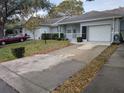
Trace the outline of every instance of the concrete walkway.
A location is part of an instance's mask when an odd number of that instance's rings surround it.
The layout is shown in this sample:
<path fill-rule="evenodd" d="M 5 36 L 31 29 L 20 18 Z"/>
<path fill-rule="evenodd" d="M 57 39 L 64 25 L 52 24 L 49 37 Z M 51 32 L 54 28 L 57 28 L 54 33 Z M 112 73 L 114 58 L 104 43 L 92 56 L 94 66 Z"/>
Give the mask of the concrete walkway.
<path fill-rule="evenodd" d="M 101 53 L 107 46 L 93 46 L 92 48 L 88 49 L 83 48 L 83 45 L 74 45 L 49 53 L 50 54 L 41 55 L 37 55 L 20 59 L 7 62 L 0 64 L 0 78 L 3 80 L 15 89 L 21 93 L 48 93 L 61 84 L 71 76 L 86 65 L 87 64 L 93 59 Z M 10 91 L 9 93 L 14 93 Z"/>
<path fill-rule="evenodd" d="M 107 64 L 106 63 L 100 72 L 99 72 L 97 76 L 86 89 L 84 92 L 81 93 L 124 93 L 124 45 L 120 45 L 116 52 L 114 53 Z"/>

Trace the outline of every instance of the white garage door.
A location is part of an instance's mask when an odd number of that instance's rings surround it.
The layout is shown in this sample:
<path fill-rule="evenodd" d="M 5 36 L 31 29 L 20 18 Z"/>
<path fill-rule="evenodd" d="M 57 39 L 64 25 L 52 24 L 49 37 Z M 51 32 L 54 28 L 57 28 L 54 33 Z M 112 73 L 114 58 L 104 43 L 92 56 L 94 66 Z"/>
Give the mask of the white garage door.
<path fill-rule="evenodd" d="M 106 41 L 104 42 L 108 41 L 107 42 L 110 41 L 111 41 L 111 26 L 109 25 L 104 25 L 100 26 L 90 26 L 89 29 L 89 41 Z"/>

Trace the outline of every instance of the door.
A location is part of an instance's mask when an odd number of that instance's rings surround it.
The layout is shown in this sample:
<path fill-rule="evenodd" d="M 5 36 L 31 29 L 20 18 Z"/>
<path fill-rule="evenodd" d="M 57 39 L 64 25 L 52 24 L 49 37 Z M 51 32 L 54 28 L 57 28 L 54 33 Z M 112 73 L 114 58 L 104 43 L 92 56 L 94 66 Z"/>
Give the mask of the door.
<path fill-rule="evenodd" d="M 87 39 L 87 26 L 82 26 L 82 39 Z"/>
<path fill-rule="evenodd" d="M 111 39 L 111 26 L 109 25 L 102 25 L 98 26 L 89 26 L 89 41 L 103 41 L 108 42 L 109 41 L 110 43 Z"/>

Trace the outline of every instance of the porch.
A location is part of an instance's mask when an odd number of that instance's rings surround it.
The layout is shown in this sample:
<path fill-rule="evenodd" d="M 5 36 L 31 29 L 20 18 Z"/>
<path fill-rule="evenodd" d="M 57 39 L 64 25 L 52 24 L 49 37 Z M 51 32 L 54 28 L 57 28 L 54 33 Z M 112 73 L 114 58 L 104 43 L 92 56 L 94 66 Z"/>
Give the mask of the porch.
<path fill-rule="evenodd" d="M 65 35 L 65 39 L 66 37 L 69 41 L 73 42 L 76 42 L 77 41 L 77 37 L 82 37 L 82 31 L 81 33 L 80 23 L 75 23 L 77 24 L 72 24 L 60 25 L 59 27 L 59 31 L 60 33 L 64 33 Z"/>

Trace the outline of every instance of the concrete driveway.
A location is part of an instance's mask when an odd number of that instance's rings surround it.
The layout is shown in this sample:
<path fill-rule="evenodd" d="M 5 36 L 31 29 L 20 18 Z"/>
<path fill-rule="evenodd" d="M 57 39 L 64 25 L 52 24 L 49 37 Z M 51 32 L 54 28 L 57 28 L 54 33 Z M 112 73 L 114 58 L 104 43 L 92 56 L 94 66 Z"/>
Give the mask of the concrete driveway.
<path fill-rule="evenodd" d="M 107 46 L 101 45 L 103 46 L 91 45 L 73 45 L 50 53 L 48 54 L 37 55 L 20 59 L 15 60 L 0 64 L 0 78 L 3 80 L 15 89 L 21 93 L 48 93 L 54 89 L 61 84 L 71 76 L 84 67 L 93 59 L 99 55 Z M 9 93 L 14 93 L 10 91 Z"/>
<path fill-rule="evenodd" d="M 124 44 L 123 44 L 121 45 L 120 45 L 118 49 L 116 51 L 110 58 L 108 61 L 99 72 L 95 78 L 84 91 L 80 92 L 83 93 L 124 93 Z"/>

